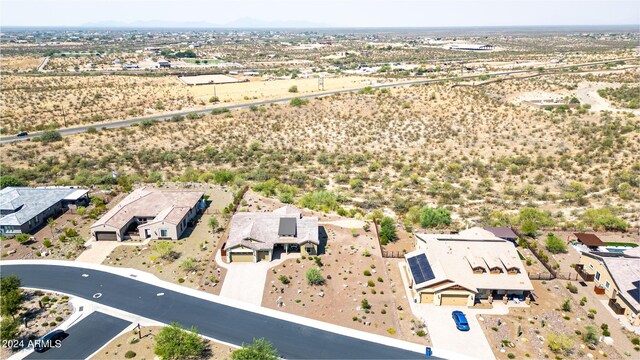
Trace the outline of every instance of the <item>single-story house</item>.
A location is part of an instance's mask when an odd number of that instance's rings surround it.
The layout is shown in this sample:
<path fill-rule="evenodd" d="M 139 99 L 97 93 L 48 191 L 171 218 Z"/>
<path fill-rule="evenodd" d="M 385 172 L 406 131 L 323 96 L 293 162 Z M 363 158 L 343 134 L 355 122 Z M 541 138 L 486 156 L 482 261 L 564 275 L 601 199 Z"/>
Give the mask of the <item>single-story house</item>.
<path fill-rule="evenodd" d="M 234 215 L 231 220 L 229 234 L 224 248 L 228 262 L 257 262 L 262 260 L 269 261 L 273 260 L 274 250 L 280 250 L 285 252 L 298 251 L 305 256 L 317 255 L 319 242 L 318 217 L 304 217 L 300 209 L 287 205 L 270 212 L 241 212 Z"/>
<path fill-rule="evenodd" d="M 605 246 L 605 244 L 599 237 L 594 234 L 586 233 L 574 233 L 577 239 L 577 241 L 588 247 L 591 250 L 596 250 L 601 246 Z"/>
<path fill-rule="evenodd" d="M 108 212 L 91 226 L 91 234 L 98 241 L 121 241 L 131 235 L 147 239 L 170 239 L 177 240 L 188 227 L 189 223 L 205 206 L 204 193 L 197 191 L 169 190 L 160 190 L 143 187 L 134 191 Z"/>
<path fill-rule="evenodd" d="M 594 292 L 606 295 L 609 299 L 609 305 L 615 313 L 626 316 L 633 326 L 640 326 L 640 246 L 622 253 L 600 252 L 582 252 L 580 260 L 576 267 L 576 271 L 581 271 L 592 276 L 591 278 L 594 282 Z"/>
<path fill-rule="evenodd" d="M 23 233 L 29 233 L 45 223 L 48 218 L 70 207 L 79 206 L 85 206 L 89 204 L 88 190 L 69 187 L 39 187 L 35 188 L 25 187 L 8 187 L 0 190 L 0 235 L 7 236 L 17 235 Z"/>
<path fill-rule="evenodd" d="M 404 255 L 408 266 L 407 275 L 415 302 L 439 305 L 460 305 L 473 306 L 478 300 L 489 299 L 514 298 L 525 299 L 534 288 L 512 242 L 495 236 L 480 228 L 476 227 L 462 231 L 458 234 L 415 234 L 417 250 Z"/>

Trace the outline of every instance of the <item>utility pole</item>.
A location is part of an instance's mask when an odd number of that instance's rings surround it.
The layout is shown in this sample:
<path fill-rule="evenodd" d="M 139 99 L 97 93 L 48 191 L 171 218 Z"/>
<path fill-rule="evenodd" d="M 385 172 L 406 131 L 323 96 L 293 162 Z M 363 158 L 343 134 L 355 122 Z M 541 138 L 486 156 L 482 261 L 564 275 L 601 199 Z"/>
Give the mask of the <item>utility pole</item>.
<path fill-rule="evenodd" d="M 65 129 L 67 127 L 66 118 L 66 114 L 64 108 L 64 106 L 61 106 L 63 119 Z"/>

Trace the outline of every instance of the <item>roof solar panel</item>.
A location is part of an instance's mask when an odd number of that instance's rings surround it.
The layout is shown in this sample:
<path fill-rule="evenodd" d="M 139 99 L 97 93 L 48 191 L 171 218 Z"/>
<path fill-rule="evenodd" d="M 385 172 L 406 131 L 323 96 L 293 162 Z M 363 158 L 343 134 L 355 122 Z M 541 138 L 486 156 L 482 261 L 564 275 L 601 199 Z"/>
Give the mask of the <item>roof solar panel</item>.
<path fill-rule="evenodd" d="M 421 254 L 407 259 L 408 263 L 414 278 L 415 283 L 417 284 L 434 279 L 435 277 L 432 269 L 425 255 Z"/>

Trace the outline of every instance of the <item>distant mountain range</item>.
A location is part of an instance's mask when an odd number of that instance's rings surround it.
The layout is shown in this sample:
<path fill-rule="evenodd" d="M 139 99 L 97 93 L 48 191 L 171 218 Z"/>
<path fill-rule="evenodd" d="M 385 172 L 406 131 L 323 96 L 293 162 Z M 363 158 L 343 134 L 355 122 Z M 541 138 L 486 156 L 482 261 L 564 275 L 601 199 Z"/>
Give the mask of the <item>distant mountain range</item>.
<path fill-rule="evenodd" d="M 180 22 L 157 20 L 126 22 L 111 21 L 91 22 L 80 25 L 81 27 L 110 28 L 321 28 L 330 27 L 330 25 L 303 21 L 269 21 L 246 17 L 240 18 L 224 24 L 217 24 L 199 21 L 195 22 Z"/>

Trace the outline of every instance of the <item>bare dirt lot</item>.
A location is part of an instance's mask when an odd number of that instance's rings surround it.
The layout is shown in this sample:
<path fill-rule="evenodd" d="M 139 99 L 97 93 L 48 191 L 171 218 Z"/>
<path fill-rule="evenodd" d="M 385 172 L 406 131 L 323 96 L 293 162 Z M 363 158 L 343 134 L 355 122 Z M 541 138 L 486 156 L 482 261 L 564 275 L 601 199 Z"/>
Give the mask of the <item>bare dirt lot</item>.
<path fill-rule="evenodd" d="M 398 266 L 393 262 L 381 258 L 378 245 L 371 231 L 367 232 L 361 229 L 353 231 L 325 224 L 324 229 L 328 236 L 325 253 L 320 255 L 321 271 L 326 280 L 326 284 L 321 286 L 308 285 L 305 279 L 305 272 L 310 268 L 318 268 L 318 261 L 310 258 L 302 259 L 290 259 L 268 272 L 263 301 L 263 306 L 352 328 L 420 343 L 429 343 L 428 337 L 415 335 L 422 324 L 415 323 L 402 287 L 402 283 L 395 280 L 401 278 L 388 274 Z M 290 283 L 284 285 L 280 276 L 286 276 Z M 363 309 L 363 299 L 368 302 L 370 309 Z M 275 304 L 278 298 L 285 304 L 280 307 Z"/>
<path fill-rule="evenodd" d="M 132 350 L 135 354 L 135 359 L 153 359 L 157 357 L 154 353 L 155 341 L 155 337 L 162 328 L 160 327 L 143 327 L 141 330 L 141 340 L 137 333 L 131 332 L 125 333 L 114 339 L 104 348 L 98 353 L 94 355 L 91 359 L 96 360 L 105 360 L 126 359 L 125 354 Z M 229 359 L 231 352 L 235 349 L 223 344 L 218 343 L 213 341 L 207 340 L 210 352 L 208 359 Z"/>

